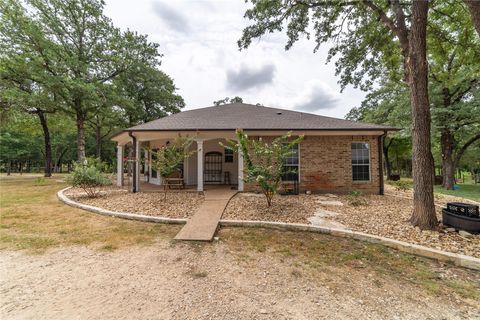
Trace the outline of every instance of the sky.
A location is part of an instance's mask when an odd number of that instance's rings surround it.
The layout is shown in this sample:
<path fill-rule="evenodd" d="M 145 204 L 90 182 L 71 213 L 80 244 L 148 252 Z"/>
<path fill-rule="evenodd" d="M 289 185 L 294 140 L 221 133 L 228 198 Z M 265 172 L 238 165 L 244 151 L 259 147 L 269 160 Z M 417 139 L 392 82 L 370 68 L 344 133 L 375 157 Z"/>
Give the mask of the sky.
<path fill-rule="evenodd" d="M 210 106 L 217 100 L 227 97 L 241 96 L 246 103 L 259 103 L 265 106 L 295 110 L 340 118 L 344 117 L 352 107 L 358 107 L 366 94 L 361 91 L 348 86 L 342 93 L 335 77 L 334 62 L 325 65 L 328 47 L 322 47 L 315 53 L 313 40 L 302 39 L 289 50 L 285 52 L 286 36 L 281 33 L 271 34 L 254 40 L 248 49 L 238 50 L 237 41 L 241 36 L 243 28 L 252 23 L 243 17 L 245 11 L 250 5 L 241 0 L 177 0 L 173 1 L 155 0 L 106 0 L 105 14 L 112 19 L 115 26 L 148 35 L 149 40 L 160 44 L 159 50 L 163 54 L 161 68 L 166 73 L 173 78 L 179 94 L 185 99 L 186 110 Z"/>

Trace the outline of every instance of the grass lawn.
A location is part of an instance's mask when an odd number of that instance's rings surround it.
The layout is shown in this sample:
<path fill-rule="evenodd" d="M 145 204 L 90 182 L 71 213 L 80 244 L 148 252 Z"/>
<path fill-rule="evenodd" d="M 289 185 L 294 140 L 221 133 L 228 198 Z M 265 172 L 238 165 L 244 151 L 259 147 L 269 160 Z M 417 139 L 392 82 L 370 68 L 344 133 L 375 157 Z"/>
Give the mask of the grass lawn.
<path fill-rule="evenodd" d="M 170 237 L 176 233 L 179 227 L 122 220 L 97 215 L 65 205 L 57 199 L 56 192 L 66 186 L 61 175 L 46 179 L 42 182 L 37 182 L 37 176 L 32 175 L 7 177 L 3 174 L 0 178 L 0 214 L 1 218 L 0 227 L 0 248 L 23 249 L 35 253 L 40 253 L 50 247 L 61 245 L 93 245 L 105 250 L 109 250 L 127 245 L 152 243 L 158 236 Z"/>
<path fill-rule="evenodd" d="M 455 190 L 447 190 L 443 188 L 439 185 L 434 186 L 434 193 L 460 197 L 480 202 L 480 184 L 474 184 L 471 179 L 466 179 L 465 183 L 458 183 L 459 189 Z M 401 178 L 401 181 L 405 183 L 406 186 L 412 188 L 413 184 L 413 180 L 410 178 Z M 385 183 L 395 186 L 397 182 L 387 180 L 385 179 Z"/>
<path fill-rule="evenodd" d="M 221 241 L 210 243 L 189 243 L 192 249 L 200 253 L 204 250 L 226 250 L 237 257 L 240 262 L 252 263 L 255 268 L 255 262 L 252 257 L 259 253 L 293 264 L 292 274 L 309 274 L 314 277 L 334 273 L 347 274 L 361 270 L 364 275 L 370 273 L 388 281 L 400 281 L 417 286 L 434 295 L 447 295 L 453 293 L 469 299 L 480 299 L 480 281 L 472 281 L 478 274 L 474 272 L 403 253 L 378 245 L 319 234 L 287 232 L 271 230 L 240 228 L 222 228 L 219 233 Z M 65 186 L 61 176 L 50 178 L 39 184 L 34 176 L 10 177 L 1 176 L 0 181 L 0 233 L 0 250 L 22 250 L 29 254 L 44 254 L 48 248 L 75 245 L 87 246 L 99 250 L 111 251 L 128 246 L 140 245 L 144 246 L 153 245 L 159 241 L 168 243 L 174 247 L 185 243 L 172 241 L 173 237 L 179 230 L 180 226 L 166 225 L 131 221 L 101 216 L 65 205 L 56 199 L 56 191 Z M 460 275 L 453 278 L 444 278 L 439 275 L 446 271 Z"/>
<path fill-rule="evenodd" d="M 447 190 L 443 188 L 440 186 L 435 186 L 434 188 L 434 192 L 437 193 L 441 194 L 461 197 L 479 202 L 480 202 L 480 184 L 457 184 L 460 188 L 456 190 Z"/>

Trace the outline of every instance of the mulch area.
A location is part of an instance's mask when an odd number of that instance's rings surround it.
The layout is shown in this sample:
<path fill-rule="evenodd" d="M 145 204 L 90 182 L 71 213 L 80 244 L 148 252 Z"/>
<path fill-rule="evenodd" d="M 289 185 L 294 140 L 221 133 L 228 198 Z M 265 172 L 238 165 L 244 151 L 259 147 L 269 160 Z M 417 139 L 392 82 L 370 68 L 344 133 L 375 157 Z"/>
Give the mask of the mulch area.
<path fill-rule="evenodd" d="M 308 218 L 314 215 L 316 209 L 315 196 L 302 194 L 297 196 L 284 196 L 276 195 L 273 200 L 271 207 L 268 207 L 264 194 L 248 193 L 239 193 L 231 199 L 221 219 L 236 220 L 252 220 L 275 221 L 294 223 L 309 223 Z"/>
<path fill-rule="evenodd" d="M 121 189 L 113 188 L 108 188 L 104 189 L 99 197 L 93 198 L 88 198 L 82 190 L 73 188 L 67 191 L 66 195 L 81 203 L 115 211 L 173 218 L 187 218 L 193 215 L 204 200 L 204 197 L 195 192 L 169 190 L 165 201 L 163 192 L 131 193 Z"/>
<path fill-rule="evenodd" d="M 362 205 L 351 205 L 349 196 L 343 195 L 330 195 L 331 199 L 341 201 L 344 206 L 333 206 L 323 205 L 318 202 L 326 199 L 325 195 L 275 196 L 272 207 L 268 208 L 263 195 L 244 193 L 238 193 L 230 202 L 221 219 L 254 220 L 263 220 L 294 223 L 309 223 L 308 218 L 314 215 L 317 208 L 340 213 L 336 216 L 329 218 L 333 221 L 340 222 L 349 229 L 425 246 L 441 250 L 473 256 L 480 258 L 480 235 L 461 236 L 456 232 L 448 232 L 446 227 L 440 226 L 438 231 L 422 231 L 418 228 L 413 227 L 409 222 L 410 217 L 413 210 L 412 201 L 406 198 L 408 194 L 401 194 L 401 197 L 390 195 L 381 196 L 377 195 L 366 195 L 361 197 L 366 203 Z M 461 200 L 454 197 L 446 197 L 440 196 L 436 199 L 441 206 L 448 201 Z M 437 207 L 437 218 L 441 221 L 441 209 Z"/>

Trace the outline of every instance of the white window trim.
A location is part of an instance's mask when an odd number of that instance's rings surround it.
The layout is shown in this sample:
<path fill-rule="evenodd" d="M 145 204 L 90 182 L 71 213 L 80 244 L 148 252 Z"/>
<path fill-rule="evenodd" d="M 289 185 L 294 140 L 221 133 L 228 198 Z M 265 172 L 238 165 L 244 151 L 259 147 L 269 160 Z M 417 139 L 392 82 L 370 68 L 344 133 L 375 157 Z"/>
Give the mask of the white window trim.
<path fill-rule="evenodd" d="M 350 152 L 351 156 L 350 159 L 351 175 L 351 179 L 354 184 L 371 183 L 372 181 L 371 162 L 371 143 L 368 141 L 351 141 L 350 144 Z M 352 160 L 353 156 L 352 151 L 352 144 L 355 143 L 363 143 L 368 145 L 368 150 L 369 162 L 368 167 L 369 175 L 369 179 L 367 180 L 353 180 L 353 167 Z"/>
<path fill-rule="evenodd" d="M 298 161 L 297 168 L 298 184 L 300 184 L 301 178 L 301 143 L 297 143 L 298 147 L 297 153 Z M 290 166 L 295 166 L 293 165 L 287 165 Z"/>

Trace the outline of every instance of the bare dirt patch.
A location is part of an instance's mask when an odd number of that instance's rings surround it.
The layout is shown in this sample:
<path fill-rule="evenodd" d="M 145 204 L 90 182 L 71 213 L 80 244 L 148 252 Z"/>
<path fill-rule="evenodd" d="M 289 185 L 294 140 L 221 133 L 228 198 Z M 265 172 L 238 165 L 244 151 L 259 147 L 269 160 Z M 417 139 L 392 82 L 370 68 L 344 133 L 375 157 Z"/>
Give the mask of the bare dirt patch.
<path fill-rule="evenodd" d="M 480 258 L 480 235 L 461 236 L 456 231 L 450 232 L 445 227 L 439 226 L 439 231 L 422 231 L 412 226 L 409 221 L 413 208 L 411 199 L 406 198 L 409 193 L 401 193 L 401 197 L 389 195 L 382 196 L 376 195 L 368 195 L 360 196 L 352 200 L 352 196 L 344 195 L 333 196 L 317 195 L 277 196 L 273 199 L 272 207 L 268 208 L 262 195 L 250 193 L 239 193 L 231 200 L 221 219 L 252 220 L 263 220 L 294 223 L 303 223 L 310 224 L 309 218 L 313 216 L 318 208 L 339 214 L 323 219 L 327 222 L 342 224 L 348 229 L 408 242 L 446 251 L 463 254 Z M 449 201 L 459 200 L 459 198 L 438 196 L 438 205 L 442 205 Z M 344 206 L 332 205 L 325 205 L 324 203 L 333 203 L 340 201 Z M 437 218 L 441 221 L 441 208 L 437 207 Z M 358 205 L 352 205 L 354 201 Z"/>
<path fill-rule="evenodd" d="M 130 193 L 124 190 L 112 188 L 104 189 L 100 197 L 92 198 L 88 198 L 81 190 L 71 188 L 66 193 L 67 196 L 81 203 L 119 212 L 124 212 L 142 214 L 146 215 L 167 217 L 174 218 L 187 218 L 193 215 L 197 209 L 204 200 L 204 196 L 194 192 L 169 190 L 165 201 L 163 192 L 148 192 Z"/>
<path fill-rule="evenodd" d="M 56 248 L 43 255 L 26 255 L 20 252 L 0 251 L 0 291 L 2 295 L 0 314 L 1 319 L 252 319 L 427 319 L 471 319 L 480 316 L 480 310 L 476 302 L 479 296 L 479 274 L 402 254 L 376 246 L 321 235 L 299 234 L 267 230 L 221 229 L 220 241 L 212 243 L 190 243 L 161 240 L 149 247 L 130 247 L 108 252 L 77 246 Z"/>

